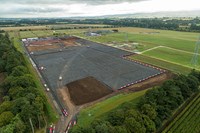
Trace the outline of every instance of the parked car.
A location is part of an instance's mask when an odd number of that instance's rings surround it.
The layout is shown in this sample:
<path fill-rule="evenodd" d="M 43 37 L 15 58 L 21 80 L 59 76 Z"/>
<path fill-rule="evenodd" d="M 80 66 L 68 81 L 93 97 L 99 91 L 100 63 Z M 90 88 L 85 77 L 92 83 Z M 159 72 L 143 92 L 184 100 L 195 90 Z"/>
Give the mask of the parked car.
<path fill-rule="evenodd" d="M 51 125 L 50 124 L 49 133 L 53 133 L 53 126 Z"/>
<path fill-rule="evenodd" d="M 63 115 L 67 117 L 68 115 L 68 113 L 66 109 L 63 109 L 62 111 Z"/>

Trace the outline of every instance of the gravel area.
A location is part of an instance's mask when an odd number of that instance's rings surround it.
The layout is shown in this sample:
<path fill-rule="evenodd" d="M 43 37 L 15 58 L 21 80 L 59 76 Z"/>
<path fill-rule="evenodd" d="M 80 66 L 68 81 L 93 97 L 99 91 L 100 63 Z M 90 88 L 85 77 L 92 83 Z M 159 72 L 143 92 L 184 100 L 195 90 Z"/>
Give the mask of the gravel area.
<path fill-rule="evenodd" d="M 58 49 L 41 51 L 35 52 L 32 56 L 36 63 L 39 67 L 43 67 L 46 69 L 41 71 L 45 77 L 48 81 L 53 89 L 58 88 L 59 76 L 62 76 L 62 84 L 63 86 L 71 82 L 87 77 L 91 76 L 102 82 L 107 85 L 113 89 L 119 89 L 123 86 L 146 78 L 147 77 L 160 73 L 160 71 L 156 69 L 139 64 L 122 58 L 123 55 L 132 54 L 129 52 L 125 51 L 104 45 L 92 42 L 87 40 L 81 39 L 77 39 L 76 42 L 82 45 L 76 46 L 69 47 L 60 51 Z"/>

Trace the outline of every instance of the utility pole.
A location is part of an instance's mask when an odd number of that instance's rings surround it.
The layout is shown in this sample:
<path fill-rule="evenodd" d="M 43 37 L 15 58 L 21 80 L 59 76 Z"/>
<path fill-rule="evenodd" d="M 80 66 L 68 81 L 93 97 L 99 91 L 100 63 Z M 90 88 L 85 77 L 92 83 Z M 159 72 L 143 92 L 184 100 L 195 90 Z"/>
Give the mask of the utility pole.
<path fill-rule="evenodd" d="M 192 58 L 191 63 L 194 67 L 195 69 L 197 67 L 198 63 L 198 59 L 200 47 L 200 35 L 196 43 L 193 57 Z"/>
<path fill-rule="evenodd" d="M 128 39 L 128 33 L 127 32 L 123 32 L 125 33 L 125 41 L 127 44 L 129 40 Z"/>

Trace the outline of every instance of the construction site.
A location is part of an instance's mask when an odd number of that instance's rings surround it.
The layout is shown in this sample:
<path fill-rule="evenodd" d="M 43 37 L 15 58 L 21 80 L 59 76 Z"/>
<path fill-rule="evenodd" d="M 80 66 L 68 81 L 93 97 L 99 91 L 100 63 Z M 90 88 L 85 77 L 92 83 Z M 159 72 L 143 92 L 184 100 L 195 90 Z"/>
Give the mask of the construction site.
<path fill-rule="evenodd" d="M 107 97 L 112 96 L 123 91 L 129 90 L 133 91 L 137 91 L 148 88 L 163 81 L 169 77 L 165 74 L 165 70 L 146 64 L 136 61 L 129 59 L 128 56 L 133 54 L 133 53 L 112 47 L 102 44 L 90 41 L 80 38 L 72 36 L 67 36 L 63 37 L 34 38 L 24 39 L 23 38 L 23 42 L 33 64 L 41 75 L 42 81 L 50 89 L 53 96 L 56 99 L 58 106 L 61 110 L 66 109 L 72 114 L 71 119 L 80 109 L 75 108 L 88 105 L 101 99 Z M 69 106 L 70 103 L 73 106 Z"/>

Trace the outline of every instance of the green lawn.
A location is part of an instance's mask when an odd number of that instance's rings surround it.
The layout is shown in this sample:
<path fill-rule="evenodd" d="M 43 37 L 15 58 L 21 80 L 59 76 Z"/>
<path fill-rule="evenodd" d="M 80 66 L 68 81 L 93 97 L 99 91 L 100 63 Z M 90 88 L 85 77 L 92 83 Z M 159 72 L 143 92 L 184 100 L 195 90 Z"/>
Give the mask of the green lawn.
<path fill-rule="evenodd" d="M 193 58 L 193 54 L 175 50 L 163 47 L 162 47 L 149 51 L 145 52 L 144 55 L 151 57 L 157 58 L 163 60 L 171 62 L 178 65 L 182 65 L 186 67 L 190 67 L 193 68 L 193 66 L 191 62 L 192 58 Z M 198 67 L 195 69 L 200 69 L 200 67 Z M 200 63 L 200 60 L 197 62 Z M 200 59 L 200 56 L 198 56 L 199 57 Z"/>
<path fill-rule="evenodd" d="M 191 72 L 191 68 L 185 67 L 181 65 L 175 64 L 171 62 L 166 61 L 157 59 L 144 55 L 140 55 L 142 54 L 138 55 L 134 55 L 129 57 L 129 58 L 143 62 L 157 66 L 171 71 L 175 73 L 180 73 L 187 74 Z"/>
<path fill-rule="evenodd" d="M 140 51 L 146 50 L 147 49 L 152 48 L 156 46 L 167 46 L 169 47 L 178 49 L 186 51 L 193 52 L 194 50 L 195 44 L 197 40 L 193 39 L 190 40 L 190 39 L 178 38 L 173 37 L 173 35 L 169 36 L 165 35 L 153 34 L 154 35 L 148 34 L 138 34 L 128 33 L 128 41 L 133 42 L 137 42 L 142 45 L 143 45 L 143 48 L 140 49 Z M 95 37 L 86 37 L 94 41 L 96 41 L 104 43 L 112 43 L 116 42 L 121 43 L 126 43 L 126 34 L 124 33 L 112 33 L 114 34 L 101 35 L 103 36 Z M 197 38 L 197 35 L 192 36 L 195 38 Z"/>
<path fill-rule="evenodd" d="M 90 124 L 95 118 L 102 117 L 107 113 L 110 111 L 111 111 L 116 108 L 120 105 L 125 102 L 132 101 L 136 104 L 139 100 L 145 93 L 148 90 L 144 90 L 142 91 L 133 93 L 123 94 L 119 94 L 110 98 L 107 99 L 92 106 L 85 109 L 81 110 L 80 114 L 78 116 L 78 125 L 81 126 L 86 126 Z"/>

